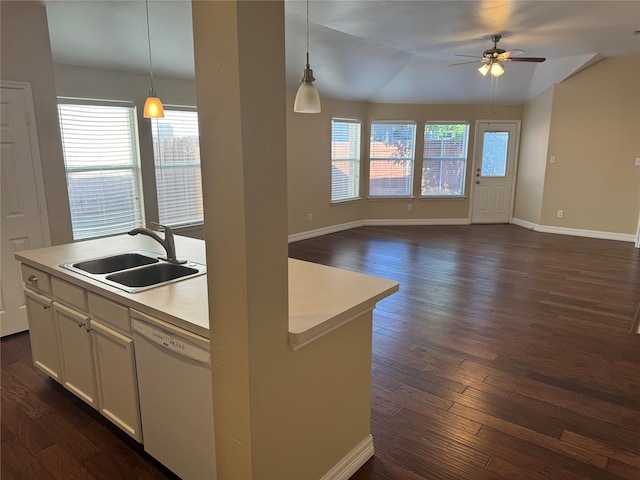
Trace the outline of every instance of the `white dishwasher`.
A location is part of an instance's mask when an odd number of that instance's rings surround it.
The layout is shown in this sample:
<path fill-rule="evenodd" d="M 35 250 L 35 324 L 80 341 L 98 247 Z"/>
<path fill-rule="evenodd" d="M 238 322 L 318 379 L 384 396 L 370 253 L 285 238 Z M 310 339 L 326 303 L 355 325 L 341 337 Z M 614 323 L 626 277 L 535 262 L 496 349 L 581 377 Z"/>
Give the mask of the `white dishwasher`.
<path fill-rule="evenodd" d="M 157 460 L 184 480 L 216 480 L 216 474 L 209 345 L 209 340 L 173 326 L 137 311 L 132 311 L 132 319 L 144 449 Z"/>

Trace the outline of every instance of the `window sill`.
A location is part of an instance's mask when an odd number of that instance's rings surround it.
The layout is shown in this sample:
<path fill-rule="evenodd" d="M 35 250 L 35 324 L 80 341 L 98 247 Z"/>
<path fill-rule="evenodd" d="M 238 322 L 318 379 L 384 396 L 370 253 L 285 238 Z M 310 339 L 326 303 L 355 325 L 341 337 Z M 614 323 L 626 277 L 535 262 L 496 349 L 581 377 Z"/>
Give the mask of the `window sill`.
<path fill-rule="evenodd" d="M 410 195 L 412 196 L 369 196 L 368 195 L 367 200 L 407 200 L 407 199 L 411 200 L 416 198 L 417 197 Z"/>
<path fill-rule="evenodd" d="M 420 200 L 427 199 L 431 199 L 450 200 L 463 200 L 468 198 L 468 196 L 464 195 L 434 195 L 432 196 L 420 196 L 419 198 Z"/>
<path fill-rule="evenodd" d="M 332 200 L 331 203 L 333 205 L 348 203 L 355 202 L 363 199 L 360 197 L 356 197 L 354 198 L 345 199 L 341 200 Z"/>

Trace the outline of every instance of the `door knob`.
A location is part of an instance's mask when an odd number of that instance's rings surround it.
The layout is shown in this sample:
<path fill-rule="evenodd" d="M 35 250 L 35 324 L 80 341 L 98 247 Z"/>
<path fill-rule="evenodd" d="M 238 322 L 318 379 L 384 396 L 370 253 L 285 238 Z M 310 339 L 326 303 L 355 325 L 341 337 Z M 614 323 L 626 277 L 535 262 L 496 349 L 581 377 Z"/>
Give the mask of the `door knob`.
<path fill-rule="evenodd" d="M 476 184 L 480 184 L 480 180 L 476 180 L 475 182 Z"/>

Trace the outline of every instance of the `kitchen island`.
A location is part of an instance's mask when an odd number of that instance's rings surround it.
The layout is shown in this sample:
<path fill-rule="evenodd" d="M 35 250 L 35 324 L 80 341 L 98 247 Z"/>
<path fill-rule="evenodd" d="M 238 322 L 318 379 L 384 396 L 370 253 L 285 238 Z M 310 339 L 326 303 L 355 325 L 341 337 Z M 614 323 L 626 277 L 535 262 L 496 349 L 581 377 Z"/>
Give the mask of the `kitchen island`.
<path fill-rule="evenodd" d="M 206 274 L 135 293 L 130 293 L 59 266 L 66 263 L 82 261 L 137 250 L 154 251 L 160 256 L 164 253 L 160 245 L 149 237 L 123 235 L 15 253 L 22 264 L 35 365 L 99 411 L 139 442 L 144 443 L 144 433 L 141 428 L 130 315 L 144 314 L 209 341 L 209 315 Z M 329 463 L 317 453 L 305 461 L 310 471 L 318 471 L 311 478 L 335 479 L 348 477 L 373 454 L 373 442 L 369 428 L 372 311 L 378 301 L 398 290 L 397 282 L 289 258 L 288 278 L 289 318 L 288 340 L 291 353 L 291 366 L 282 366 L 306 386 L 296 393 L 300 398 L 291 414 L 306 432 L 315 431 L 318 444 L 331 459 Z M 129 368 L 119 359 L 119 369 L 109 372 L 110 362 L 103 360 L 100 366 L 104 369 L 92 376 L 79 371 L 74 380 L 74 365 L 91 363 L 98 353 L 89 351 L 83 343 L 72 351 L 75 358 L 77 350 L 85 355 L 87 362 L 68 357 L 57 326 L 62 325 L 70 335 L 81 335 L 84 330 L 75 328 L 75 324 L 86 327 L 87 334 L 109 334 L 120 341 L 124 352 L 131 360 Z M 206 264 L 205 243 L 200 240 L 175 236 L 177 257 Z M 106 388 L 117 381 L 119 385 L 115 408 L 107 408 L 110 398 Z M 32 327 L 32 311 L 44 319 L 42 332 Z M 47 326 L 47 312 L 55 310 L 56 325 Z M 130 398 L 130 403 L 122 407 L 122 398 Z M 34 337 L 42 333 L 39 344 L 34 344 Z M 45 278 L 35 282 L 28 280 L 39 276 Z M 72 322 L 60 321 L 68 317 Z"/>

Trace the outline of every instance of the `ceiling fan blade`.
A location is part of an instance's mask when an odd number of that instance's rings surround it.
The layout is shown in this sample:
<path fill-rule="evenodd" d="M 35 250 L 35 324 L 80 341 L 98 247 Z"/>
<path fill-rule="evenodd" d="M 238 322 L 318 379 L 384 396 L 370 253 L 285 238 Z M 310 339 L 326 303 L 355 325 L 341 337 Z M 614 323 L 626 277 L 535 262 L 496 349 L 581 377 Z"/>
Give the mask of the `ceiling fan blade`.
<path fill-rule="evenodd" d="M 455 54 L 455 56 L 461 57 L 476 58 L 477 60 L 478 56 L 479 55 L 467 55 L 459 54 Z"/>
<path fill-rule="evenodd" d="M 468 61 L 457 63 L 451 64 L 448 66 L 454 66 L 467 64 L 483 62 L 480 60 L 474 60 L 472 61 Z"/>
<path fill-rule="evenodd" d="M 539 62 L 537 63 L 543 62 L 547 59 L 546 58 L 540 57 L 509 57 L 511 58 L 505 59 L 506 61 L 517 62 Z"/>
<path fill-rule="evenodd" d="M 516 56 L 521 55 L 526 53 L 526 51 L 519 49 L 512 49 L 514 50 L 504 52 L 504 53 L 500 55 L 500 57 L 507 58 L 511 58 L 512 56 Z"/>

